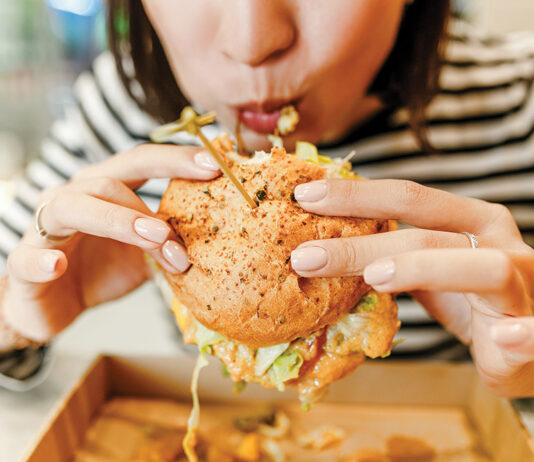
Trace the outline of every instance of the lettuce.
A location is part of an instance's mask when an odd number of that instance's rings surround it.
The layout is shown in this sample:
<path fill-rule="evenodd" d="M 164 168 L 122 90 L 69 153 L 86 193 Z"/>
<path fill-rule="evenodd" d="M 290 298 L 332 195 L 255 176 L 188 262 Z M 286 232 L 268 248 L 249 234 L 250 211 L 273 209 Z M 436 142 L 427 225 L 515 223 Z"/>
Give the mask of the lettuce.
<path fill-rule="evenodd" d="M 335 336 L 335 334 L 339 332 L 342 333 L 345 338 L 351 338 L 354 336 L 358 335 L 361 329 L 365 328 L 369 321 L 369 315 L 361 313 L 356 313 L 352 314 L 348 314 L 343 317 L 336 323 L 328 326 L 327 333 L 327 338 L 329 338 L 329 335 Z"/>
<path fill-rule="evenodd" d="M 234 381 L 234 385 L 233 390 L 235 395 L 238 395 L 244 391 L 247 385 L 247 382 L 243 380 L 235 382 Z"/>
<path fill-rule="evenodd" d="M 319 165 L 319 155 L 316 146 L 308 142 L 298 141 L 296 144 L 296 150 L 295 152 L 297 157 Z"/>
<path fill-rule="evenodd" d="M 363 296 L 360 300 L 355 307 L 350 310 L 351 313 L 372 311 L 378 303 L 378 296 L 376 293 L 372 293 Z"/>
<path fill-rule="evenodd" d="M 272 384 L 277 387 L 282 392 L 285 388 L 284 382 L 298 377 L 300 368 L 302 366 L 303 360 L 302 355 L 297 351 L 288 349 L 275 360 L 269 370 L 269 374 Z"/>
<path fill-rule="evenodd" d="M 261 377 L 269 368 L 278 357 L 286 351 L 289 346 L 289 343 L 281 344 L 257 349 L 256 358 L 255 356 L 256 362 L 254 372 L 256 376 Z"/>
<path fill-rule="evenodd" d="M 200 323 L 196 321 L 195 341 L 201 351 L 205 351 L 207 346 L 208 347 L 215 344 L 225 340 L 225 338 L 219 334 L 207 328 Z"/>
<path fill-rule="evenodd" d="M 316 146 L 311 143 L 307 142 L 298 141 L 296 144 L 296 148 L 295 153 L 297 157 L 318 165 L 331 164 L 333 163 L 332 159 L 327 156 L 319 154 Z"/>

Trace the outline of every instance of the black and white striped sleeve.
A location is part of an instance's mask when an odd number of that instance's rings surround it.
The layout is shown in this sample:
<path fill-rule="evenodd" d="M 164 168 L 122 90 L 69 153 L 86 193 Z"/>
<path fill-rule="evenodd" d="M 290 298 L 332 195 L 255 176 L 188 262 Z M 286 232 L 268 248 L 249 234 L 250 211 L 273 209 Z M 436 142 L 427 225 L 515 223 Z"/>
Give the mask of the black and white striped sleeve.
<path fill-rule="evenodd" d="M 146 135 L 154 125 L 153 121 L 139 109 L 122 85 L 111 54 L 107 52 L 97 58 L 91 71 L 84 72 L 77 80 L 74 87 L 76 104 L 68 109 L 64 118 L 55 122 L 52 126 L 47 137 L 43 140 L 39 157 L 29 163 L 23 175 L 13 180 L 12 194 L 0 209 L 0 277 L 4 274 L 8 255 L 19 243 L 26 230 L 33 225 L 33 216 L 40 193 L 44 190 L 63 184 L 75 175 L 79 170 L 92 163 L 104 160 L 114 153 L 127 150 L 147 139 Z M 13 383 L 28 378 L 26 385 L 18 387 L 23 388 L 29 383 L 38 383 L 37 375 L 43 372 L 46 354 L 46 347 L 35 349 L 29 348 L 0 354 L 0 385 L 17 388 Z M 155 190 L 152 185 L 147 184 L 151 209 L 157 209 L 159 202 L 156 194 L 162 189 Z"/>

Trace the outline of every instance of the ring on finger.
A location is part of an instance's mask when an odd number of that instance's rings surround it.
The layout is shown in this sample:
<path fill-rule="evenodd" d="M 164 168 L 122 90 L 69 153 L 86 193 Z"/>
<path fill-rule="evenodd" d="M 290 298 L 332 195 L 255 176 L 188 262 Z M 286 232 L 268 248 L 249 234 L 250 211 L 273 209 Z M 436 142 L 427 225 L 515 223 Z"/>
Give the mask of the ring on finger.
<path fill-rule="evenodd" d="M 35 214 L 35 229 L 38 235 L 44 239 L 50 242 L 57 243 L 61 243 L 65 242 L 69 240 L 73 237 L 75 233 L 70 234 L 65 236 L 58 236 L 50 234 L 46 231 L 41 222 L 42 213 L 45 208 L 51 202 L 47 201 L 40 205 Z"/>
<path fill-rule="evenodd" d="M 479 247 L 479 243 L 477 237 L 473 234 L 469 232 L 463 232 L 460 234 L 462 234 L 468 237 L 471 247 L 471 248 L 476 249 Z"/>

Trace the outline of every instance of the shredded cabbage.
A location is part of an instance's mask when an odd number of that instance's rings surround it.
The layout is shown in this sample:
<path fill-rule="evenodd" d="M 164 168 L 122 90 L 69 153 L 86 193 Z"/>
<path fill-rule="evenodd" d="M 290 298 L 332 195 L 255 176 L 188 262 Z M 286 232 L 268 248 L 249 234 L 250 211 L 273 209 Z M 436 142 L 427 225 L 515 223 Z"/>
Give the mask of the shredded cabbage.
<path fill-rule="evenodd" d="M 294 350 L 288 349 L 274 361 L 269 371 L 269 375 L 272 383 L 275 386 L 282 392 L 285 388 L 284 382 L 298 377 L 300 368 L 302 366 L 303 360 L 302 355 L 298 352 Z"/>
<path fill-rule="evenodd" d="M 199 421 L 200 411 L 198 392 L 198 382 L 200 370 L 208 365 L 209 362 L 205 353 L 201 351 L 199 355 L 193 372 L 191 384 L 191 390 L 193 403 L 193 407 L 188 420 L 187 432 L 182 444 L 188 461 L 191 462 L 198 462 L 198 457 L 195 451 L 195 447 L 197 442 L 197 437 Z"/>
<path fill-rule="evenodd" d="M 219 334 L 207 328 L 197 321 L 196 320 L 195 326 L 196 324 L 195 339 L 196 343 L 202 352 L 205 348 L 225 340 L 225 338 Z"/>
<path fill-rule="evenodd" d="M 268 347 L 258 348 L 255 359 L 256 361 L 254 372 L 256 376 L 261 377 L 269 368 L 278 357 L 286 351 L 289 346 L 289 343 L 280 344 Z"/>
<path fill-rule="evenodd" d="M 364 330 L 369 321 L 369 314 L 357 312 L 359 313 L 350 313 L 342 317 L 337 323 L 329 325 L 327 329 L 327 345 L 332 344 L 336 346 L 343 344 L 346 340 L 354 338 L 357 336 L 361 336 L 363 345 L 366 345 L 368 334 L 367 330 Z"/>
<path fill-rule="evenodd" d="M 337 331 L 342 333 L 345 338 L 350 338 L 357 335 L 362 328 L 364 328 L 369 321 L 369 319 L 367 315 L 360 313 L 356 313 L 352 314 L 347 314 L 336 323 L 329 326 L 328 331 L 332 330 L 333 332 Z M 327 335 L 331 332 L 327 332 Z"/>
<path fill-rule="evenodd" d="M 279 136 L 272 135 L 268 135 L 268 140 L 270 141 L 273 148 L 275 147 L 282 148 L 284 147 L 283 141 L 281 137 Z"/>

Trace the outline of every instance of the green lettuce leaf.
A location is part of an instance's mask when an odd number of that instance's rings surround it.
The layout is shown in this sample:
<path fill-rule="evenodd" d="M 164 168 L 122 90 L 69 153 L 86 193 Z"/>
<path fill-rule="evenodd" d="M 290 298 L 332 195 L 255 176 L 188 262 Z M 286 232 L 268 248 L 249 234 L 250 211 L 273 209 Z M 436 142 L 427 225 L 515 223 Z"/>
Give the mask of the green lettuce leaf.
<path fill-rule="evenodd" d="M 284 383 L 287 381 L 298 377 L 300 368 L 302 366 L 303 360 L 302 355 L 297 351 L 288 349 L 274 361 L 269 371 L 269 375 L 272 383 L 274 385 L 281 391 L 285 389 Z"/>
<path fill-rule="evenodd" d="M 256 362 L 254 371 L 255 375 L 259 377 L 263 375 L 280 355 L 286 351 L 289 346 L 289 343 L 280 344 L 268 347 L 259 348 L 256 353 Z"/>

